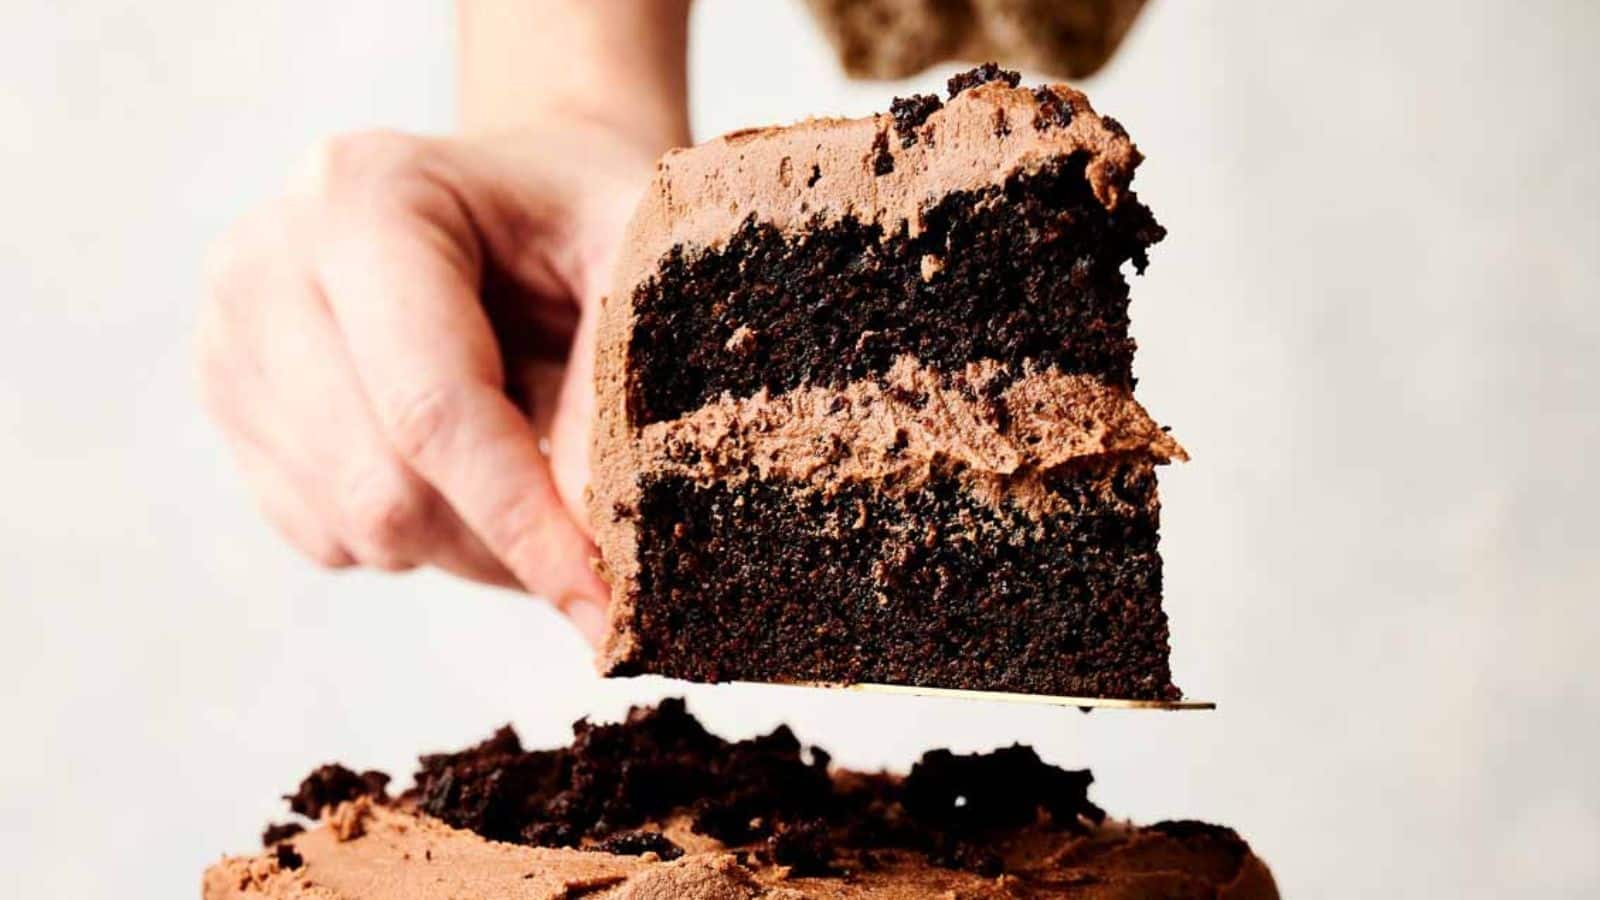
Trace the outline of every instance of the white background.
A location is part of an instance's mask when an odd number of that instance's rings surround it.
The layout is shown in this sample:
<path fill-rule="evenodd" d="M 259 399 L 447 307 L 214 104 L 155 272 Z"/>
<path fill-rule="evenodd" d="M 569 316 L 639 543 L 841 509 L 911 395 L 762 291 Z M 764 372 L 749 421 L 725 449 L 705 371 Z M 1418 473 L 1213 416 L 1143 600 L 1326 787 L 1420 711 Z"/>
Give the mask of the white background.
<path fill-rule="evenodd" d="M 1119 815 L 1205 817 L 1236 825 L 1270 861 L 1289 897 L 1592 896 L 1600 889 L 1600 691 L 1593 662 L 1600 636 L 1594 455 L 1600 448 L 1600 3 L 1282 3 L 1154 2 L 1109 70 L 1083 85 L 1130 129 L 1148 156 L 1138 188 L 1172 232 L 1134 292 L 1141 395 L 1196 457 L 1165 474 L 1165 539 L 1176 676 L 1191 695 L 1219 700 L 1216 714 L 1094 714 L 754 688 L 689 689 L 692 704 L 716 729 L 743 736 L 786 719 L 849 766 L 903 766 L 934 744 L 971 748 L 1027 740 L 1056 762 L 1094 767 L 1097 800 Z M 0 35 L 0 838 L 0 895 L 194 897 L 202 867 L 223 852 L 252 850 L 281 793 L 312 765 L 333 758 L 408 774 L 416 751 L 459 746 L 512 719 L 532 745 L 561 741 L 570 720 L 683 689 L 595 679 L 579 640 L 537 602 L 424 575 L 323 574 L 298 561 L 259 521 L 192 398 L 187 355 L 203 246 L 232 217 L 268 195 L 315 137 L 363 125 L 446 131 L 453 119 L 452 14 L 441 2 L 11 2 Z M 694 17 L 693 102 L 698 135 L 818 113 L 862 114 L 941 83 L 947 69 L 899 85 L 848 85 L 796 3 L 704 0 Z"/>

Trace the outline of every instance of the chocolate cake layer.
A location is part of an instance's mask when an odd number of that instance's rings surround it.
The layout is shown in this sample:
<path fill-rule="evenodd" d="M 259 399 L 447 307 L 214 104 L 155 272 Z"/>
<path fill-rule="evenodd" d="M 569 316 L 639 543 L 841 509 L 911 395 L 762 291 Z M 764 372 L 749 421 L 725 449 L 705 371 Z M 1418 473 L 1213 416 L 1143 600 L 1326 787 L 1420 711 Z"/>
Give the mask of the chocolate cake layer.
<path fill-rule="evenodd" d="M 1177 698 L 1168 673 L 1152 467 L 1185 454 L 1133 398 L 1126 271 L 1144 269 L 1146 247 L 1164 234 L 1129 186 L 1140 157 L 1123 129 L 1067 87 L 1017 88 L 1017 75 L 989 65 L 951 79 L 949 102 L 928 95 L 896 101 L 891 114 L 743 132 L 666 157 L 629 230 L 614 292 L 602 308 L 597 361 L 598 410 L 591 512 L 614 602 L 603 667 L 609 674 L 661 673 L 702 680 L 863 681 L 1134 699 Z"/>
<path fill-rule="evenodd" d="M 392 801 L 361 777 L 329 778 L 326 766 L 294 795 L 324 798 L 320 827 L 272 826 L 261 855 L 224 859 L 205 873 L 206 899 L 271 897 L 340 900 L 477 897 L 727 900 L 804 900 L 808 898 L 1276 898 L 1271 874 L 1240 837 L 1228 828 L 1185 820 L 1141 827 L 1110 821 L 1087 797 L 1091 773 L 1048 766 L 1032 749 L 1018 745 L 974 756 L 930 751 L 904 777 L 833 770 L 825 751 L 804 747 L 786 727 L 753 739 L 729 742 L 707 732 L 675 700 L 654 709 L 635 709 L 623 724 L 575 726 L 576 740 L 569 748 L 528 752 L 508 726 L 473 749 L 423 757 L 414 788 Z"/>
<path fill-rule="evenodd" d="M 697 483 L 681 477 L 647 478 L 639 515 L 641 571 L 633 624 L 641 650 L 614 673 L 651 672 L 698 681 L 781 681 L 868 682 L 1134 699 L 1177 699 L 1167 667 L 1167 625 L 1161 609 L 1155 480 L 1149 462 L 1137 460 L 1064 467 L 1040 477 L 1040 489 L 1057 500 L 1059 511 L 1034 522 L 1020 509 L 983 504 L 954 476 L 937 477 L 918 490 L 897 496 L 860 483 L 827 496 L 790 482 Z"/>
<path fill-rule="evenodd" d="M 980 359 L 1091 375 L 1131 390 L 1133 343 L 1127 334 L 1128 286 L 1119 269 L 1130 260 L 1142 272 L 1146 248 L 1164 233 L 1131 194 L 1113 211 L 1101 206 L 1085 177 L 1086 154 L 1076 153 L 982 190 L 954 192 L 924 210 L 916 237 L 904 221 L 893 233 L 850 216 L 787 236 L 771 225 L 748 219 L 724 246 L 696 254 L 679 245 L 635 292 L 628 387 L 629 421 L 646 424 L 675 418 L 727 392 L 738 398 L 764 388 L 776 394 L 802 386 L 839 385 L 886 372 L 896 357 L 908 353 L 929 368 L 949 372 Z"/>

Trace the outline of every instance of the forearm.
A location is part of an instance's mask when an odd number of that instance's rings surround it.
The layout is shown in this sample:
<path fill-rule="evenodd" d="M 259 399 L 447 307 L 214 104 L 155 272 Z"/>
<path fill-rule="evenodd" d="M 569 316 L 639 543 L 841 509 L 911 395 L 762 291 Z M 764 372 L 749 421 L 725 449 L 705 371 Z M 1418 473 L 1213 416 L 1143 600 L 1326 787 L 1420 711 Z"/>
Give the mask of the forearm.
<path fill-rule="evenodd" d="M 550 116 L 574 115 L 607 123 L 656 152 L 688 143 L 685 59 L 689 0 L 458 0 L 461 129 L 469 136 L 510 131 Z"/>

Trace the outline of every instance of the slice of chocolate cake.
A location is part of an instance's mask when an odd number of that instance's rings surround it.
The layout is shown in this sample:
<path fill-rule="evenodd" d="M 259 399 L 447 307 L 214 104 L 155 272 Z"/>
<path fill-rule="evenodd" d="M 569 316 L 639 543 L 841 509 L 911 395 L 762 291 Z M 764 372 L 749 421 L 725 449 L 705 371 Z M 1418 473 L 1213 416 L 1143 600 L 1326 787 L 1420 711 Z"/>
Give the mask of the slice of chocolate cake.
<path fill-rule="evenodd" d="M 833 770 L 824 751 L 804 748 L 786 727 L 747 741 L 729 742 L 708 733 L 674 700 L 653 709 L 635 709 L 621 725 L 578 724 L 571 748 L 527 752 L 509 727 L 464 752 L 423 756 L 414 787 L 393 801 L 384 796 L 384 779 L 329 766 L 316 770 L 290 798 L 294 810 L 321 825 L 272 825 L 264 835 L 264 853 L 224 859 L 205 872 L 205 900 L 272 897 L 329 900 L 478 897 L 715 900 L 804 900 L 808 898 L 1219 898 L 1249 900 L 1278 897 L 1270 871 L 1232 829 L 1186 820 L 1141 827 L 1112 821 L 1086 797 L 1091 774 L 1052 767 L 1023 745 L 966 757 L 939 750 L 927 754 L 903 777 Z"/>
<path fill-rule="evenodd" d="M 666 156 L 630 228 L 614 291 L 602 311 L 597 372 L 599 404 L 592 513 L 614 604 L 603 668 L 612 675 L 655 673 L 698 681 L 869 682 L 1099 698 L 1174 699 L 1161 587 L 1155 466 L 1185 454 L 1134 399 L 1126 268 L 1143 271 L 1147 247 L 1165 233 L 1128 187 L 1140 156 L 1123 129 L 1066 86 L 1017 87 L 1017 75 L 990 65 L 952 79 L 948 102 L 929 95 L 896 101 L 892 114 L 742 132 Z"/>

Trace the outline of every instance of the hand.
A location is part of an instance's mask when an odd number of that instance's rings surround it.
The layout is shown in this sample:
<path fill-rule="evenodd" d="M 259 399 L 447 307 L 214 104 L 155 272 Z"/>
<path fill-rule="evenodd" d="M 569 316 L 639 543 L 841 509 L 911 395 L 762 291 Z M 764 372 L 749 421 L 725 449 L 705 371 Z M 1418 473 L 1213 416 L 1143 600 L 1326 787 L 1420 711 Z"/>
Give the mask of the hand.
<path fill-rule="evenodd" d="M 527 589 L 555 601 L 594 642 L 603 635 L 607 589 L 594 573 L 582 506 L 592 405 L 592 325 L 622 229 L 651 170 L 657 149 L 630 142 L 604 123 L 576 118 L 556 129 L 461 141 L 376 132 L 335 139 L 322 149 L 284 197 L 228 232 L 214 252 L 197 340 L 205 406 L 222 428 L 264 513 L 299 550 L 326 567 L 365 565 L 392 571 L 429 564 L 479 582 Z"/>

